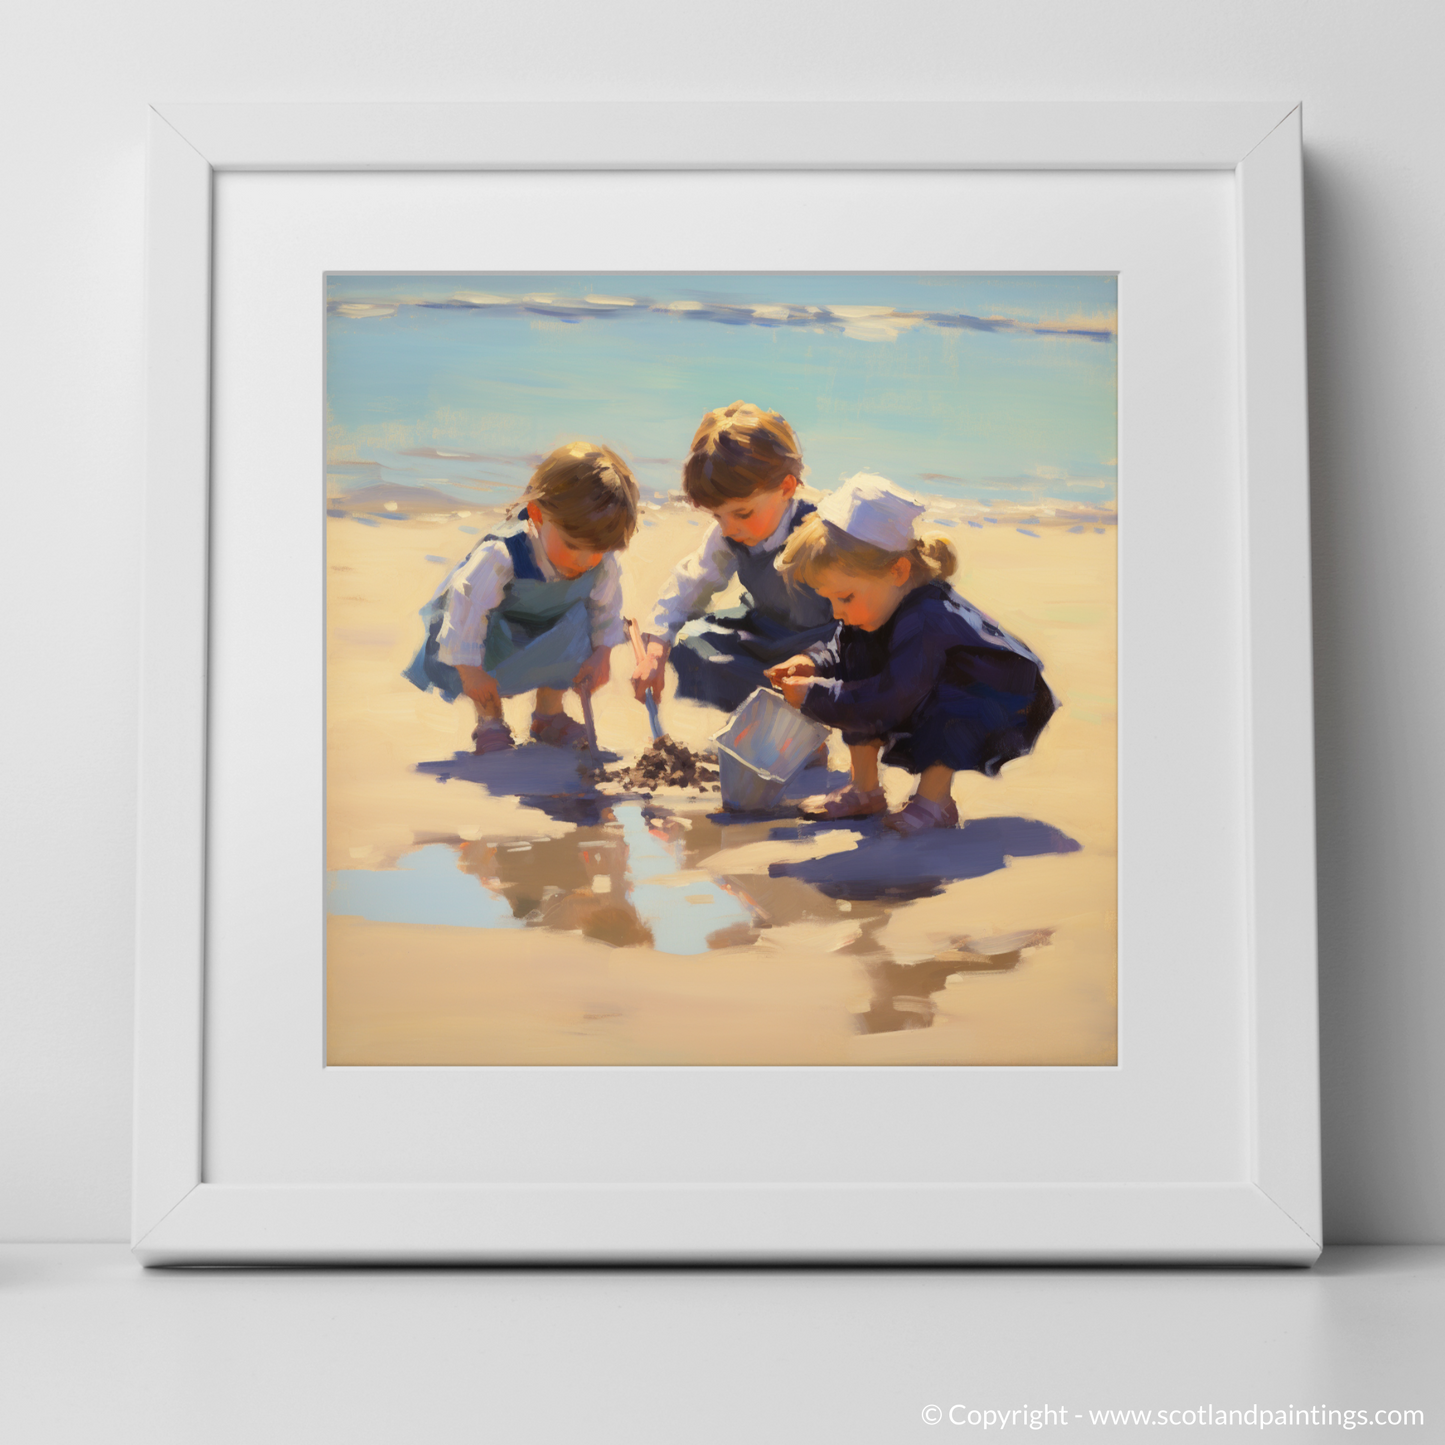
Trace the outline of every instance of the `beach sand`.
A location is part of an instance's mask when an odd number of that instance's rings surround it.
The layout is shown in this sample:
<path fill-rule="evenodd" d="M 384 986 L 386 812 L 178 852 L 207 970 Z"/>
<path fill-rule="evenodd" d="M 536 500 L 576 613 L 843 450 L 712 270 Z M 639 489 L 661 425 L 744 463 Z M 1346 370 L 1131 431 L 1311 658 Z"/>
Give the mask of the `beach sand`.
<path fill-rule="evenodd" d="M 1110 1064 L 1116 1061 L 1115 529 L 1055 518 L 1019 525 L 940 500 L 934 513 L 960 548 L 959 591 L 1037 651 L 1062 705 L 1030 756 L 1008 764 L 996 779 L 960 774 L 954 789 L 965 828 L 906 841 L 879 837 L 876 822 L 815 826 L 788 816 L 729 818 L 714 791 L 602 797 L 578 774 L 578 757 L 535 746 L 476 760 L 470 756 L 471 707 L 417 691 L 400 676 L 421 641 L 418 608 L 501 512 L 348 511 L 341 501 L 328 521 L 327 846 L 328 850 L 327 1049 L 330 1064 Z M 624 561 L 626 609 L 643 618 L 668 571 L 699 541 L 706 516 L 673 502 L 650 506 Z M 600 744 L 630 763 L 649 741 L 646 714 L 630 693 L 631 649 L 620 647 L 595 705 Z M 698 749 L 727 718 L 667 693 L 661 711 L 669 736 Z M 846 753 L 833 735 L 830 771 L 807 769 L 789 789 L 798 796 L 840 784 Z M 431 896 L 447 899 L 446 923 L 409 921 Z M 526 738 L 530 698 L 505 704 L 515 735 Z M 913 779 L 890 768 L 884 782 L 894 803 L 907 798 Z"/>

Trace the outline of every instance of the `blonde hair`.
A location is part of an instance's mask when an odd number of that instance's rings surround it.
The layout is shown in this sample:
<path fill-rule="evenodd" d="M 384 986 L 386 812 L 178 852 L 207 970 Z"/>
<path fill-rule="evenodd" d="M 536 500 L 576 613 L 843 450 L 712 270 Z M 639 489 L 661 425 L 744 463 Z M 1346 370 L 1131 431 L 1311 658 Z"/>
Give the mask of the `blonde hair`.
<path fill-rule="evenodd" d="M 604 445 L 576 441 L 556 449 L 538 465 L 515 509 L 524 510 L 534 501 L 543 515 L 571 538 L 606 552 L 625 547 L 636 529 L 639 491 L 631 472 L 621 458 Z"/>
<path fill-rule="evenodd" d="M 761 490 L 779 489 L 789 476 L 800 478 L 803 466 L 799 445 L 791 427 L 779 413 L 765 411 L 753 404 L 739 401 L 706 414 L 696 433 L 683 472 L 683 490 L 695 506 L 713 509 Z"/>
<path fill-rule="evenodd" d="M 915 540 L 905 551 L 890 551 L 861 540 L 814 513 L 806 517 L 790 535 L 775 566 L 791 582 L 813 585 L 823 571 L 830 568 L 854 575 L 882 576 L 904 558 L 910 562 L 910 586 L 914 588 L 951 577 L 957 569 L 957 554 L 951 540 L 939 533 Z"/>

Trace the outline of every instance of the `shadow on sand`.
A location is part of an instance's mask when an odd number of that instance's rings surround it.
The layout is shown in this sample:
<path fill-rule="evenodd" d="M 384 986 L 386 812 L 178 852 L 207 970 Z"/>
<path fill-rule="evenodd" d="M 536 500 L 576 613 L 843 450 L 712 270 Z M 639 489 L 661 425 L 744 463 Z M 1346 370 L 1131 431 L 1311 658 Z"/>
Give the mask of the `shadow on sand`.
<path fill-rule="evenodd" d="M 590 762 L 584 752 L 532 744 L 490 754 L 456 753 L 451 759 L 419 762 L 415 770 L 446 782 L 454 779 L 482 785 L 494 796 L 514 796 L 557 821 L 596 827 L 611 800 L 600 798 L 585 772 Z M 598 757 L 607 764 L 618 760 L 619 755 L 603 751 Z"/>
<path fill-rule="evenodd" d="M 775 863 L 769 867 L 770 876 L 794 878 L 809 884 L 830 898 L 845 900 L 905 900 L 938 894 L 945 883 L 982 876 L 1005 866 L 1007 858 L 1080 851 L 1080 844 L 1049 824 L 1018 817 L 990 817 L 966 822 L 961 828 L 928 832 L 908 838 L 893 837 L 877 820 L 868 820 L 866 834 L 855 849 L 810 859 Z M 819 830 L 800 828 L 795 835 L 802 840 Z M 857 822 L 851 827 L 864 831 Z"/>
<path fill-rule="evenodd" d="M 450 759 L 419 762 L 415 770 L 444 782 L 455 779 L 483 786 L 494 796 L 513 796 L 556 820 L 586 826 L 596 826 L 617 795 L 599 795 L 588 773 L 590 761 L 586 753 L 532 744 L 485 755 L 457 752 Z M 844 785 L 848 774 L 811 768 L 800 771 L 784 790 L 779 806 L 762 812 L 746 812 L 718 809 L 716 789 L 702 793 L 714 822 L 723 826 L 795 817 L 795 804 L 802 798 Z M 675 804 L 700 801 L 696 795 L 680 794 L 669 795 L 668 802 Z M 621 760 L 618 753 L 602 751 L 596 761 L 609 765 Z M 630 796 L 650 797 L 649 790 L 638 790 Z"/>

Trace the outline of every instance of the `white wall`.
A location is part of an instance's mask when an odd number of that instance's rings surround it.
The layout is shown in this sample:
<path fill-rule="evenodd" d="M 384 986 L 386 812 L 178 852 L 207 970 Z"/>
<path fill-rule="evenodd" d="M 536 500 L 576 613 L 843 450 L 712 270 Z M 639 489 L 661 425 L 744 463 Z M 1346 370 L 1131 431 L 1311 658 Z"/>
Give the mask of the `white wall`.
<path fill-rule="evenodd" d="M 1148 0 L 902 0 L 885 8 L 852 1 L 739 0 L 731 7 L 674 0 L 540 0 L 503 7 L 418 0 L 255 0 L 245 5 L 36 0 L 7 12 L 0 373 L 6 484 L 0 540 L 5 798 L 0 817 L 4 1000 L 0 1031 L 0 1239 L 121 1238 L 127 1230 L 138 512 L 142 459 L 141 243 L 145 104 L 155 100 L 749 99 L 1301 99 L 1305 103 L 1317 586 L 1324 1088 L 1328 1236 L 1334 1241 L 1445 1241 L 1445 1054 L 1436 1046 L 1445 994 L 1440 958 L 1443 763 L 1432 744 L 1443 691 L 1439 680 L 1445 325 L 1441 55 L 1445 12 L 1428 0 L 1228 0 L 1180 5 Z"/>

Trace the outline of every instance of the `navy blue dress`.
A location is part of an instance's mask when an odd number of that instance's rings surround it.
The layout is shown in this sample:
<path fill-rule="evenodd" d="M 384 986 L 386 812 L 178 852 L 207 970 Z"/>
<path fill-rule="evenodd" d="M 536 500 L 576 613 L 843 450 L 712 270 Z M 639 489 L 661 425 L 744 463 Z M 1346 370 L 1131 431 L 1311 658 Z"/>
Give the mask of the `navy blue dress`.
<path fill-rule="evenodd" d="M 882 761 L 916 774 L 935 764 L 994 776 L 1005 762 L 1028 753 L 1058 704 L 1042 675 L 1041 660 L 944 583 L 931 583 L 909 592 L 888 622 L 874 633 L 839 623 L 832 638 L 810 650 L 821 678 L 809 687 L 800 711 L 820 723 L 841 730 L 846 744 L 884 739 Z"/>

